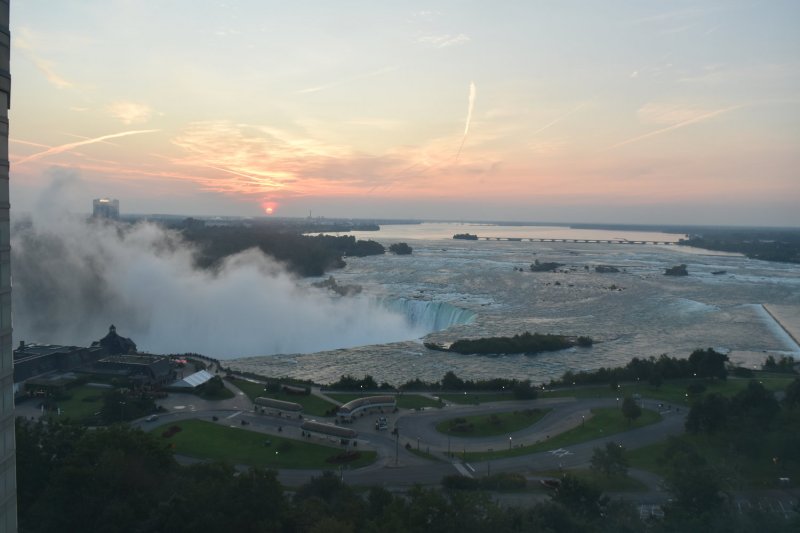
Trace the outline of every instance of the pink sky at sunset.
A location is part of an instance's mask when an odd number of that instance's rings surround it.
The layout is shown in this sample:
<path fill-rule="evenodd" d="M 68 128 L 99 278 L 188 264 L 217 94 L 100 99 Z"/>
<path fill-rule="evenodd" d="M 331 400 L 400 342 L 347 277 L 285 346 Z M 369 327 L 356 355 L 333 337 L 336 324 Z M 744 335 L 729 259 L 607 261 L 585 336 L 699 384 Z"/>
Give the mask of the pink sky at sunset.
<path fill-rule="evenodd" d="M 63 203 L 73 212 L 89 212 L 92 197 L 119 197 L 122 212 L 257 216 L 270 207 L 275 215 L 347 217 L 800 225 L 800 68 L 799 5 L 794 2 L 544 2 L 285 3 L 248 1 L 207 2 L 99 1 L 12 3 L 11 195 L 15 213 L 36 209 L 44 192 L 58 186 Z"/>

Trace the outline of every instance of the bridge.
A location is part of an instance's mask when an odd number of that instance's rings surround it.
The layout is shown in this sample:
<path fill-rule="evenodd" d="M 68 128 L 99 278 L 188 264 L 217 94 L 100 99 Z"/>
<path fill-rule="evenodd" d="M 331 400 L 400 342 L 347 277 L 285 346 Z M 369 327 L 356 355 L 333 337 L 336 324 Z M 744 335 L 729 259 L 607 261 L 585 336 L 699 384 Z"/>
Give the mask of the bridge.
<path fill-rule="evenodd" d="M 671 241 L 637 240 L 617 239 L 587 239 L 543 238 L 530 238 L 508 237 L 478 237 L 479 240 L 495 241 L 536 242 L 544 242 L 581 243 L 619 244 L 638 245 L 675 245 L 678 243 Z"/>

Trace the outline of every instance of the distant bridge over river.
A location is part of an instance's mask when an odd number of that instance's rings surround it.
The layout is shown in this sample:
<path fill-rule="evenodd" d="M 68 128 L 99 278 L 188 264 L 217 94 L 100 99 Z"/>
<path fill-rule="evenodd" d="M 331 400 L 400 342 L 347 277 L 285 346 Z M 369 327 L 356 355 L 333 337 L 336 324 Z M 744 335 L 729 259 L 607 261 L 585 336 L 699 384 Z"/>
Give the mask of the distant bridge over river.
<path fill-rule="evenodd" d="M 528 238 L 506 237 L 479 237 L 479 240 L 496 241 L 541 242 L 585 243 L 617 244 L 640 245 L 664 245 L 668 246 L 677 244 L 676 242 L 670 241 L 637 240 L 617 239 L 588 239 L 544 238 Z"/>

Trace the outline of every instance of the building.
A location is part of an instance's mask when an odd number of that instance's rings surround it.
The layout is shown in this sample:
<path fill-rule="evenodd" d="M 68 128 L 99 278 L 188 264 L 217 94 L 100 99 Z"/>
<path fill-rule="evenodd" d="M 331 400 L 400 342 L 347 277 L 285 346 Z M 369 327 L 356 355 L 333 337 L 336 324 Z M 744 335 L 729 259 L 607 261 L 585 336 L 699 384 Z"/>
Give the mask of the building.
<path fill-rule="evenodd" d="M 14 358 L 13 378 L 15 399 L 26 393 L 26 386 L 30 385 L 34 379 L 51 379 L 71 372 L 89 368 L 98 360 L 107 355 L 106 351 L 100 347 L 84 347 L 26 343 L 21 341 L 18 348 L 13 352 Z"/>
<path fill-rule="evenodd" d="M 117 334 L 116 327 L 112 324 L 107 335 L 98 341 L 94 341 L 91 345 L 91 347 L 99 347 L 104 349 L 106 354 L 111 355 L 118 355 L 137 354 L 137 345 L 129 338 L 123 337 Z"/>
<path fill-rule="evenodd" d="M 8 111 L 10 107 L 10 92 L 11 88 L 10 59 L 9 0 L 0 0 L 0 532 L 13 532 L 17 531 L 15 440 L 15 424 L 13 394 L 13 352 L 11 320 L 10 230 L 10 217 L 8 139 L 9 132 Z"/>
<path fill-rule="evenodd" d="M 117 199 L 105 198 L 93 199 L 93 217 L 106 219 L 117 220 L 119 219 L 119 202 Z"/>
<path fill-rule="evenodd" d="M 149 355 L 111 355 L 98 360 L 92 368 L 92 373 L 122 378 L 126 378 L 136 385 L 165 385 L 175 379 L 175 374 L 169 358 L 165 356 Z"/>
<path fill-rule="evenodd" d="M 353 417 L 360 413 L 367 413 L 377 411 L 383 413 L 385 409 L 392 411 L 396 408 L 396 398 L 393 396 L 371 396 L 358 398 L 344 404 L 339 407 L 337 414 L 342 421 L 352 421 Z"/>

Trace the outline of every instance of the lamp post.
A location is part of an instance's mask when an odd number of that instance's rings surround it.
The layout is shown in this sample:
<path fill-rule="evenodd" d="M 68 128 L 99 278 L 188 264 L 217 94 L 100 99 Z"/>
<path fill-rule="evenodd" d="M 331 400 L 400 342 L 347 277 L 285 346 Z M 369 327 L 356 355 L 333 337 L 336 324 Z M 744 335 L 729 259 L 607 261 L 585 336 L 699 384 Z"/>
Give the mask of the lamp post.
<path fill-rule="evenodd" d="M 581 416 L 582 420 L 582 428 L 585 427 L 585 415 L 583 415 Z"/>
<path fill-rule="evenodd" d="M 513 437 L 509 436 L 509 451 L 512 447 L 512 438 Z"/>
<path fill-rule="evenodd" d="M 619 409 L 619 401 L 620 399 L 617 395 L 616 400 L 617 409 Z"/>
<path fill-rule="evenodd" d="M 123 422 L 124 420 L 124 407 L 126 404 L 126 402 L 122 401 L 119 402 L 120 406 L 120 422 Z"/>
<path fill-rule="evenodd" d="M 396 449 L 395 464 L 396 468 L 398 466 L 399 446 L 399 428 L 397 425 L 394 430 L 395 435 L 396 439 Z"/>

